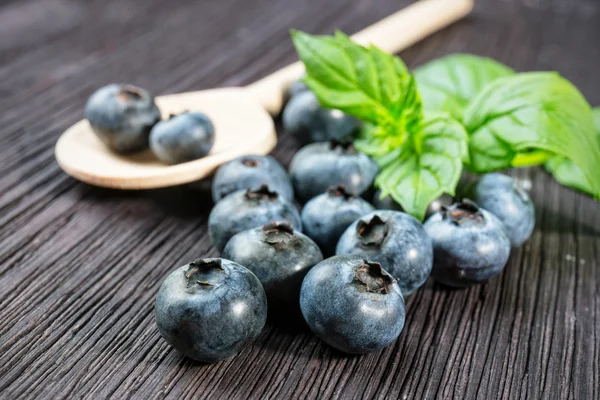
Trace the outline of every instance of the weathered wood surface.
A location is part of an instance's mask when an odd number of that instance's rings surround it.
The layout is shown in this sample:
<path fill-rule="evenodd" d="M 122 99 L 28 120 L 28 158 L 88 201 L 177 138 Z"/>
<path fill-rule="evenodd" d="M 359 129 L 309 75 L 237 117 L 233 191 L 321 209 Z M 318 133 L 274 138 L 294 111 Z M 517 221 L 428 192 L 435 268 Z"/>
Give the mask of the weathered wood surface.
<path fill-rule="evenodd" d="M 198 192 L 185 187 L 143 192 L 121 192 L 95 188 L 74 181 L 61 172 L 53 158 L 53 144 L 64 129 L 82 117 L 83 103 L 94 89 L 111 81 L 136 83 L 160 94 L 251 82 L 295 59 L 287 31 L 291 27 L 324 34 L 336 27 L 351 33 L 406 5 L 409 0 L 221 0 L 217 1 L 115 0 L 5 0 L 0 3 L 0 393 L 2 399 L 33 398 L 299 398 L 464 398 L 495 399 L 532 398 L 599 399 L 600 391 L 600 206 L 588 197 L 560 187 L 538 168 L 531 172 L 538 228 L 529 242 L 513 254 L 504 273 L 487 284 L 453 292 L 430 283 L 407 299 L 407 325 L 399 340 L 383 352 L 361 357 L 345 357 L 335 352 L 305 331 L 269 325 L 258 341 L 235 358 L 213 365 L 197 365 L 174 352 L 160 339 L 153 320 L 153 299 L 163 278 L 171 270 L 198 256 L 216 255 L 207 238 L 206 222 L 211 203 L 207 184 Z M 474 15 L 401 54 L 411 67 L 449 52 L 471 52 L 495 57 L 519 70 L 555 69 L 576 83 L 593 104 L 600 104 L 600 4 L 595 0 L 479 0 Z M 296 145 L 283 135 L 274 156 L 288 164 Z"/>

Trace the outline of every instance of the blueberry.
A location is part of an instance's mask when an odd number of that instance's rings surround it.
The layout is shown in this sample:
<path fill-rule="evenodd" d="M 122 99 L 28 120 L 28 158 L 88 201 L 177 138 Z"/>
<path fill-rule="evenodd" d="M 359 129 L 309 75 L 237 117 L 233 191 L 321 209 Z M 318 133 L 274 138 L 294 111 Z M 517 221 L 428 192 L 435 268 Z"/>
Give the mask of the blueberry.
<path fill-rule="evenodd" d="M 267 301 L 265 293 L 257 277 L 244 267 L 229 260 L 215 258 L 211 259 L 199 259 L 172 272 L 164 281 L 156 298 L 155 307 L 155 318 L 160 333 L 167 342 L 179 352 L 195 360 L 203 362 L 215 362 L 232 356 L 240 352 L 242 348 L 258 337 L 265 323 L 267 314 Z"/>
<path fill-rule="evenodd" d="M 288 87 L 287 94 L 287 98 L 289 99 L 298 94 L 310 90 L 306 84 L 305 84 L 300 80 L 296 80 Z"/>
<path fill-rule="evenodd" d="M 531 191 L 532 187 L 531 171 L 531 167 L 529 168 L 519 168 L 520 173 L 519 175 L 512 178 L 520 187 L 520 188 L 524 190 L 528 193 Z"/>
<path fill-rule="evenodd" d="M 391 196 L 386 196 L 385 198 L 381 198 L 381 191 L 377 190 L 374 195 L 372 202 L 376 209 L 381 210 L 388 210 L 403 211 L 402 206 L 395 201 L 393 199 Z M 431 202 L 428 207 L 426 211 L 425 218 L 427 218 L 436 212 L 440 210 L 442 206 L 447 206 L 452 205 L 454 201 L 453 197 L 447 194 L 442 194 L 441 196 Z"/>
<path fill-rule="evenodd" d="M 433 260 L 433 251 L 431 241 L 420 222 L 410 215 L 398 211 L 379 210 L 363 216 L 348 227 L 341 237 L 337 245 L 336 254 L 352 254 L 381 263 L 396 280 L 404 296 L 409 295 L 423 284 L 431 272 Z"/>
<path fill-rule="evenodd" d="M 403 328 L 405 319 L 405 304 L 399 287 L 395 280 L 377 263 L 364 260 L 356 256 L 336 256 L 322 261 L 310 270 L 302 283 L 300 299 L 300 305 L 302 313 L 311 330 L 321 339 L 338 350 L 352 354 L 360 354 L 376 351 L 386 347 L 396 340 Z"/>
<path fill-rule="evenodd" d="M 331 186 L 344 185 L 348 191 L 360 195 L 365 191 L 370 188 L 378 171 L 378 166 L 374 161 L 364 154 L 356 151 L 351 143 L 345 143 L 334 141 L 319 143 L 314 143 L 301 148 L 294 157 L 290 166 L 290 173 L 295 191 L 297 197 L 304 202 L 324 192 Z"/>
<path fill-rule="evenodd" d="M 485 281 L 500 273 L 506 264 L 510 253 L 510 242 L 499 219 L 489 212 L 479 207 L 474 203 L 468 200 L 444 208 L 429 218 L 424 225 L 427 232 L 433 241 L 434 255 L 434 261 L 432 276 L 436 281 L 449 286 L 462 287 Z"/>
<path fill-rule="evenodd" d="M 375 210 L 369 203 L 347 191 L 343 185 L 335 187 L 330 187 L 326 193 L 316 196 L 307 203 L 303 209 L 301 215 L 304 232 L 320 246 L 324 254 L 332 256 L 335 252 L 335 247 L 340 237 L 349 225 L 362 216 Z"/>
<path fill-rule="evenodd" d="M 373 206 L 378 210 L 386 210 L 403 211 L 403 207 L 399 204 L 389 195 L 383 198 L 381 196 L 381 190 L 377 190 L 374 194 L 372 202 Z"/>
<path fill-rule="evenodd" d="M 227 196 L 217 203 L 209 215 L 209 234 L 217 250 L 222 251 L 229 239 L 237 233 L 272 222 L 289 222 L 297 230 L 301 231 L 302 227 L 299 213 L 295 206 L 274 192 L 269 190 L 265 184 L 257 189 L 239 190 Z"/>
<path fill-rule="evenodd" d="M 227 195 L 238 190 L 247 189 L 254 189 L 266 184 L 270 190 L 278 192 L 284 198 L 289 201 L 293 201 L 294 195 L 292 184 L 284 168 L 272 156 L 247 155 L 239 157 L 221 165 L 214 176 L 212 187 L 212 198 L 215 203 Z"/>
<path fill-rule="evenodd" d="M 357 119 L 345 114 L 339 110 L 322 108 L 313 92 L 308 90 L 296 94 L 288 102 L 283 112 L 282 119 L 284 130 L 295 136 L 302 143 L 318 142 L 335 139 L 340 140 L 349 136 L 357 130 L 359 123 Z"/>
<path fill-rule="evenodd" d="M 223 252 L 223 257 L 243 265 L 253 272 L 259 279 L 265 290 L 270 302 L 292 304 L 298 301 L 301 283 L 308 270 L 323 259 L 322 253 L 316 243 L 302 233 L 295 231 L 290 224 L 277 222 L 241 232 L 233 236 L 228 242 Z"/>
<path fill-rule="evenodd" d="M 160 119 L 160 112 L 154 101 L 153 96 L 145 90 L 131 85 L 112 84 L 101 88 L 92 94 L 85 107 L 84 116 L 89 122 L 92 129 L 100 140 L 113 150 L 120 153 L 128 153 L 142 150 L 147 148 L 149 144 L 149 136 L 151 129 Z"/>
<path fill-rule="evenodd" d="M 190 161 L 206 156 L 210 151 L 214 143 L 214 127 L 209 118 L 205 114 L 194 112 L 185 112 L 178 115 L 172 115 L 170 119 L 156 124 L 152 129 L 150 135 L 150 145 L 151 149 L 158 159 L 165 163 L 174 164 Z"/>
<path fill-rule="evenodd" d="M 525 189 L 514 179 L 508 176 L 497 173 L 485 174 L 470 186 L 465 193 L 466 196 L 474 200 L 478 205 L 496 216 L 504 225 L 507 234 L 513 247 L 518 247 L 530 237 L 533 231 L 535 224 L 535 214 L 533 204 Z"/>

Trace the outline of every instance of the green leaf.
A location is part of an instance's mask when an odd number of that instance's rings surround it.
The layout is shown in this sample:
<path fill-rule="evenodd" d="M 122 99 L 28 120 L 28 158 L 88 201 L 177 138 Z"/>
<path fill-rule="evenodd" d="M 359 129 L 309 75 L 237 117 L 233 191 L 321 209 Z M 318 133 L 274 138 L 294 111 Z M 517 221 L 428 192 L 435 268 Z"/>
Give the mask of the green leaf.
<path fill-rule="evenodd" d="M 590 106 L 578 90 L 568 81 L 556 73 L 541 72 L 537 73 L 523 73 L 498 79 L 487 85 L 470 103 L 465 111 L 463 121 L 469 135 L 470 169 L 479 173 L 512 167 L 514 161 L 535 150 L 539 150 L 563 156 L 574 161 L 581 169 L 590 183 L 594 193 L 600 196 L 600 145 L 597 140 Z"/>
<path fill-rule="evenodd" d="M 356 148 L 369 155 L 376 157 L 390 152 L 402 145 L 407 136 L 418 132 L 421 128 L 422 114 L 422 110 L 420 106 L 413 106 L 420 103 L 414 79 L 412 77 L 407 80 L 407 85 L 405 88 L 406 95 L 397 104 L 393 106 L 398 108 L 405 107 L 403 112 L 399 113 L 392 122 L 382 121 L 378 124 L 366 123 L 362 126 L 361 130 L 356 138 L 354 143 Z"/>
<path fill-rule="evenodd" d="M 565 186 L 570 187 L 591 195 L 594 195 L 594 191 L 590 183 L 582 171 L 574 162 L 567 158 L 560 156 L 555 156 L 547 161 L 545 164 L 545 168 L 550 172 L 559 183 Z"/>
<path fill-rule="evenodd" d="M 514 71 L 502 64 L 489 58 L 466 54 L 454 54 L 430 62 L 414 70 L 414 74 L 425 109 L 430 110 L 448 112 L 457 119 L 462 119 L 463 112 L 470 100 L 474 98 L 487 84 L 501 77 L 512 75 Z"/>
<path fill-rule="evenodd" d="M 416 134 L 410 136 L 410 140 L 394 151 L 377 158 L 381 170 L 376 180 L 376 185 L 381 189 L 383 197 L 390 195 L 401 205 L 406 212 L 422 221 L 429 203 L 444 193 L 454 195 L 455 189 L 462 172 L 462 159 L 467 151 L 467 135 L 462 125 L 445 113 L 427 114 L 422 124 L 422 129 Z"/>
<path fill-rule="evenodd" d="M 358 147 L 371 155 L 384 154 L 402 145 L 409 133 L 418 130 L 422 117 L 422 109 L 421 100 L 416 89 L 415 81 L 401 60 L 373 46 L 367 48 L 354 43 L 343 33 L 337 31 L 335 36 L 314 36 L 298 31 L 292 31 L 292 38 L 299 56 L 305 65 L 307 74 L 304 81 L 316 95 L 323 107 L 338 109 L 377 127 L 362 135 Z"/>
<path fill-rule="evenodd" d="M 590 183 L 581 169 L 570 159 L 560 156 L 554 156 L 546 162 L 545 167 L 554 177 L 560 184 L 576 189 L 589 194 L 594 195 L 594 192 Z M 600 143 L 600 108 L 592 109 L 598 142 Z"/>

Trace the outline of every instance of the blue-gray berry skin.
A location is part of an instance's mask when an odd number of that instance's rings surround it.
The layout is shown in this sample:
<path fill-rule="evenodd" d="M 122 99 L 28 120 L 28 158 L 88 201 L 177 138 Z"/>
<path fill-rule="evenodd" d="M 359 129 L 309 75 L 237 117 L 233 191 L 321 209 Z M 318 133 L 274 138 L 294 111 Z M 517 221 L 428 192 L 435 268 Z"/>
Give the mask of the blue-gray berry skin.
<path fill-rule="evenodd" d="M 352 254 L 381 263 L 388 272 L 397 280 L 403 295 L 408 296 L 423 284 L 431 272 L 433 261 L 433 252 L 431 240 L 418 220 L 411 216 L 401 212 L 385 210 L 379 210 L 363 216 L 348 227 L 341 237 L 336 248 L 336 254 Z"/>
<path fill-rule="evenodd" d="M 176 164 L 194 160 L 206 156 L 210 151 L 214 143 L 214 126 L 208 117 L 202 113 L 194 112 L 185 112 L 177 115 L 174 115 L 168 120 L 157 123 L 152 129 L 150 135 L 150 146 L 152 151 L 160 161 L 169 164 Z"/>
<path fill-rule="evenodd" d="M 405 303 L 399 287 L 393 278 L 384 270 L 380 264 L 368 261 L 356 256 L 334 256 L 323 261 L 311 269 L 302 283 L 300 299 L 300 305 L 303 316 L 310 328 L 318 337 L 331 346 L 343 352 L 351 354 L 363 354 L 383 349 L 395 341 L 403 329 L 405 320 Z"/>
<path fill-rule="evenodd" d="M 257 189 L 240 190 L 225 197 L 214 206 L 209 216 L 209 234 L 215 247 L 222 252 L 227 242 L 237 233 L 272 222 L 289 222 L 297 231 L 302 231 L 301 219 L 298 211 L 295 206 L 286 200 L 277 193 L 269 190 L 265 185 Z"/>
<path fill-rule="evenodd" d="M 343 185 L 336 187 L 332 186 L 326 192 L 311 199 L 303 208 L 301 215 L 304 233 L 316 242 L 321 248 L 324 254 L 328 256 L 335 254 L 335 248 L 339 238 L 343 234 L 347 227 L 360 217 L 375 210 L 367 201 L 348 192 Z"/>
<path fill-rule="evenodd" d="M 241 189 L 254 189 L 266 184 L 270 190 L 278 192 L 281 196 L 289 201 L 293 201 L 294 197 L 294 191 L 289 176 L 281 164 L 271 156 L 251 155 L 247 155 L 239 157 L 221 165 L 218 169 L 213 179 L 212 190 L 212 198 L 215 203 L 229 194 Z"/>
<path fill-rule="evenodd" d="M 385 210 L 404 211 L 401 205 L 399 204 L 389 195 L 381 199 L 381 190 L 376 190 L 373 197 L 372 203 L 374 207 L 378 210 Z"/>
<path fill-rule="evenodd" d="M 243 265 L 250 270 L 258 277 L 264 288 L 271 304 L 282 304 L 290 305 L 297 304 L 299 296 L 301 283 L 305 275 L 314 265 L 323 260 L 323 256 L 317 244 L 308 237 L 294 229 L 290 224 L 276 222 L 238 233 L 229 240 L 223 252 L 222 257 Z"/>
<path fill-rule="evenodd" d="M 297 198 L 304 202 L 324 192 L 331 186 L 344 185 L 348 191 L 360 195 L 370 188 L 378 171 L 378 165 L 366 155 L 355 150 L 352 144 L 334 141 L 310 144 L 300 149 L 295 155 L 290 165 L 290 174 Z"/>
<path fill-rule="evenodd" d="M 216 259 L 199 259 L 172 272 L 163 283 L 155 300 L 155 318 L 160 333 L 166 341 L 178 351 L 188 357 L 198 361 L 209 363 L 218 361 L 235 355 L 241 351 L 243 347 L 257 338 L 264 326 L 267 315 L 267 298 L 258 278 L 243 266 L 228 260 L 215 258 Z"/>
<path fill-rule="evenodd" d="M 525 189 L 514 179 L 506 175 L 498 173 L 492 173 L 481 176 L 477 181 L 470 185 L 465 194 L 466 197 L 470 198 L 482 208 L 495 215 L 504 224 L 506 232 L 510 240 L 513 247 L 517 247 L 524 243 L 531 235 L 535 226 L 535 216 L 534 205 Z"/>
<path fill-rule="evenodd" d="M 338 110 L 322 108 L 313 92 L 309 90 L 299 92 L 291 98 L 287 104 L 283 112 L 282 119 L 284 130 L 294 136 L 302 143 L 320 142 L 334 139 L 341 140 L 348 137 L 358 129 L 360 123 L 357 119 Z"/>
<path fill-rule="evenodd" d="M 394 199 L 389 195 L 382 199 L 381 196 L 381 191 L 377 190 L 374 195 L 372 203 L 376 209 L 381 210 L 387 210 L 404 211 L 400 204 L 394 201 Z M 442 194 L 441 196 L 431 202 L 426 210 L 425 219 L 437 212 L 441 210 L 442 206 L 451 206 L 454 202 L 454 198 L 447 194 Z"/>
<path fill-rule="evenodd" d="M 433 243 L 434 253 L 434 263 L 431 276 L 437 281 L 443 284 L 454 287 L 462 287 L 483 282 L 500 273 L 506 265 L 510 252 L 510 242 L 499 219 L 489 212 L 479 207 L 474 203 L 466 199 L 462 202 L 443 209 L 429 218 L 424 226 Z"/>
<path fill-rule="evenodd" d="M 288 87 L 287 94 L 287 98 L 289 99 L 298 94 L 310 90 L 306 84 L 305 84 L 300 80 L 296 80 Z"/>
<path fill-rule="evenodd" d="M 153 97 L 148 91 L 131 85 L 113 84 L 101 88 L 94 92 L 88 100 L 83 113 L 98 138 L 114 151 L 121 153 L 130 153 L 146 149 L 149 145 L 149 135 L 152 128 L 160 119 L 160 112 L 154 101 Z"/>

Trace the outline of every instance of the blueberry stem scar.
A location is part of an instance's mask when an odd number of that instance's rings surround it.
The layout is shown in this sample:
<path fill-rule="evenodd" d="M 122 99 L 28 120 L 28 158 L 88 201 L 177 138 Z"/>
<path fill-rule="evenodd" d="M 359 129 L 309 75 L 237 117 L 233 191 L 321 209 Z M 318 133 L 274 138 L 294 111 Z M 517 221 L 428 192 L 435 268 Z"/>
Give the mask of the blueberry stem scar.
<path fill-rule="evenodd" d="M 192 278 L 192 277 L 196 275 L 202 275 L 210 273 L 212 271 L 216 271 L 220 272 L 224 271 L 221 263 L 222 263 L 221 259 L 217 258 L 209 258 L 205 259 L 197 259 L 189 264 L 190 268 L 186 271 L 184 271 L 185 278 L 187 279 L 187 285 L 189 288 L 190 281 L 193 279 L 198 285 L 207 286 L 214 286 L 208 279 L 201 279 L 203 280 Z"/>
<path fill-rule="evenodd" d="M 331 150 L 334 150 L 338 148 L 345 152 L 354 152 L 355 150 L 354 146 L 352 141 L 346 140 L 338 140 L 334 139 L 330 141 L 330 146 Z"/>
<path fill-rule="evenodd" d="M 366 246 L 378 246 L 382 244 L 386 237 L 388 233 L 388 226 L 386 222 L 381 219 L 378 215 L 375 215 L 368 223 L 361 219 L 358 223 L 356 228 L 356 232 L 362 243 Z"/>
<path fill-rule="evenodd" d="M 137 100 L 141 99 L 142 95 L 139 88 L 138 88 L 134 86 L 128 85 L 124 87 L 122 87 L 119 91 L 118 96 L 122 101 Z"/>
<path fill-rule="evenodd" d="M 242 161 L 242 164 L 248 167 L 249 167 L 253 168 L 258 166 L 261 163 L 257 160 L 256 160 L 248 158 L 244 158 Z"/>
<path fill-rule="evenodd" d="M 456 203 L 448 207 L 444 206 L 441 207 L 441 214 L 444 219 L 448 219 L 457 226 L 469 221 L 473 221 L 477 223 L 483 223 L 484 219 L 483 213 L 481 213 L 480 209 L 476 203 L 468 199 L 463 199 L 461 203 Z"/>
<path fill-rule="evenodd" d="M 278 198 L 278 193 L 269 189 L 267 185 L 263 185 L 256 189 L 248 189 L 245 197 L 249 200 L 261 200 L 263 199 L 274 200 Z"/>
<path fill-rule="evenodd" d="M 169 117 L 168 118 L 169 120 L 180 115 L 189 113 L 189 110 L 185 110 L 179 113 L 169 113 Z"/>
<path fill-rule="evenodd" d="M 346 189 L 345 185 L 341 185 L 335 186 L 331 186 L 329 187 L 327 192 L 330 197 L 340 197 L 344 199 L 344 200 L 348 200 L 354 197 L 354 193 Z"/>
<path fill-rule="evenodd" d="M 366 260 L 362 260 L 362 263 L 360 267 L 356 269 L 355 275 L 355 279 L 365 287 L 367 292 L 373 293 L 388 294 L 388 287 L 396 282 L 388 273 L 383 270 L 381 264 L 374 262 L 370 262 Z"/>
<path fill-rule="evenodd" d="M 265 235 L 264 242 L 270 244 L 275 245 L 280 244 L 284 244 L 288 242 L 292 239 L 294 235 L 294 231 L 292 226 L 288 223 L 284 222 L 274 222 L 264 225 L 262 229 Z"/>

